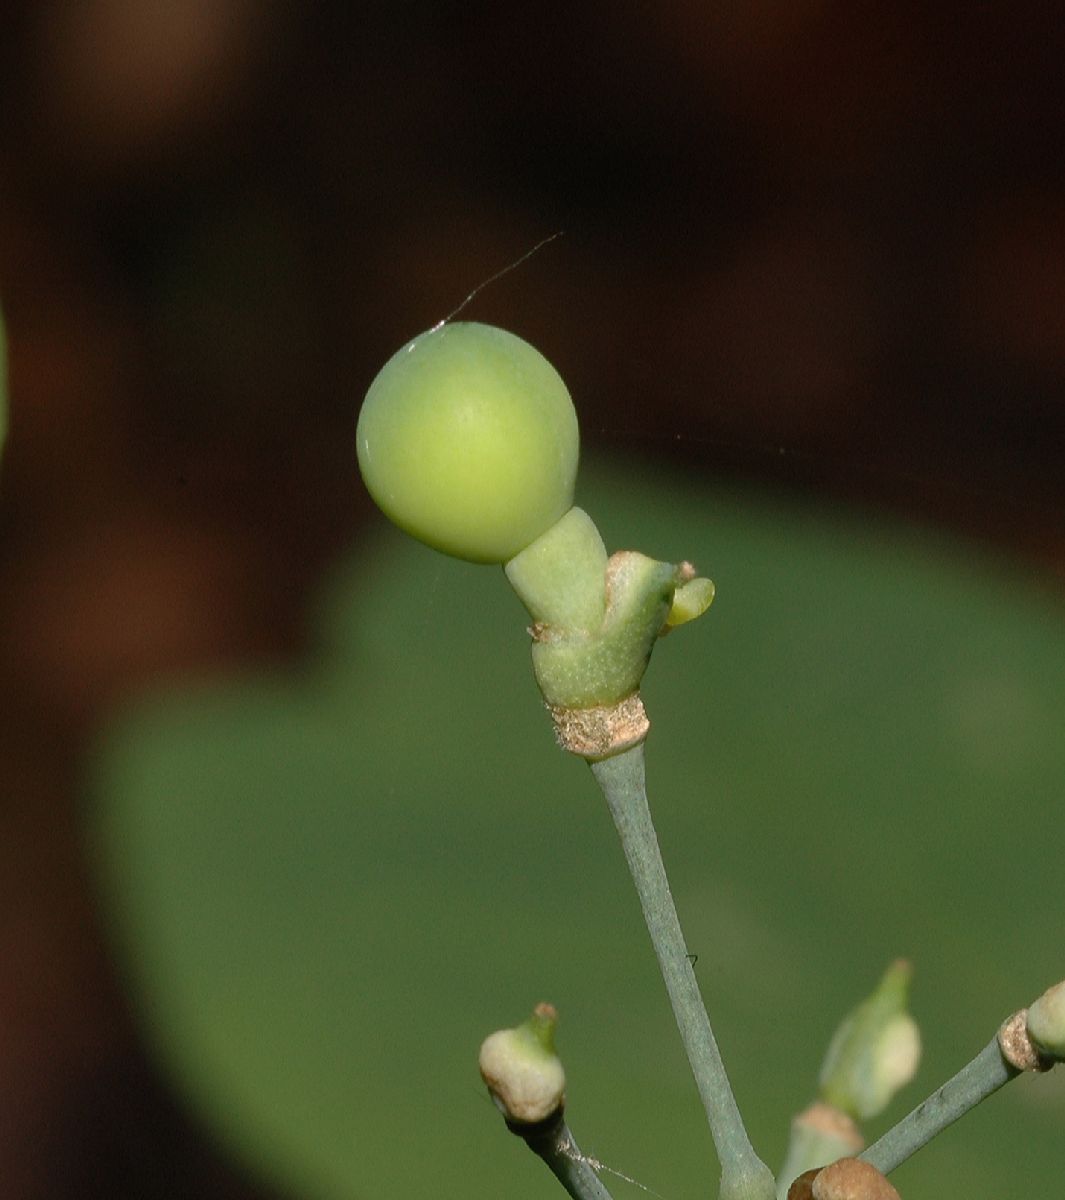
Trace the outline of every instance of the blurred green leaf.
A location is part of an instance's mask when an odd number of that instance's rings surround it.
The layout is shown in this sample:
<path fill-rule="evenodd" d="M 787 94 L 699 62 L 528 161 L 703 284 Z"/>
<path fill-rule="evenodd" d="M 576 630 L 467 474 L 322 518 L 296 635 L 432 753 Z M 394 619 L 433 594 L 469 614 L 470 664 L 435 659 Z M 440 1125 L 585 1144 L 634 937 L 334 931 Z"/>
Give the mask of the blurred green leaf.
<path fill-rule="evenodd" d="M 523 610 L 496 570 L 452 562 L 384 529 L 338 571 L 319 608 L 321 658 L 309 671 L 180 688 L 148 698 L 115 723 L 96 758 L 91 840 L 114 940 L 151 1043 L 188 1101 L 247 1164 L 292 1194 L 323 1200 L 552 1194 L 542 1166 L 504 1129 L 477 1076 L 479 1041 L 544 999 L 558 1005 L 572 1127 L 585 1150 L 674 1200 L 703 1193 L 716 1176 L 710 1143 L 613 830 L 586 766 L 556 750 L 532 682 Z M 631 546 L 668 561 L 689 558 L 718 585 L 712 614 L 659 644 L 643 691 L 653 724 L 648 749 L 649 790 L 687 935 L 753 1139 L 775 1165 L 783 1155 L 789 1118 L 807 1102 L 829 1034 L 886 960 L 901 953 L 915 961 L 914 1009 L 926 1037 L 926 1059 L 917 1081 L 868 1132 L 872 1136 L 983 1046 L 999 1021 L 1061 975 L 1065 931 L 1055 839 L 1064 777 L 1065 622 L 1061 606 L 1018 573 L 925 532 L 663 479 L 625 464 L 586 473 L 579 502 L 595 516 L 610 547 Z M 944 1136 L 896 1173 L 906 1198 L 1042 1194 L 1065 1174 L 1065 1093 L 1049 1078 L 1021 1082 Z"/>

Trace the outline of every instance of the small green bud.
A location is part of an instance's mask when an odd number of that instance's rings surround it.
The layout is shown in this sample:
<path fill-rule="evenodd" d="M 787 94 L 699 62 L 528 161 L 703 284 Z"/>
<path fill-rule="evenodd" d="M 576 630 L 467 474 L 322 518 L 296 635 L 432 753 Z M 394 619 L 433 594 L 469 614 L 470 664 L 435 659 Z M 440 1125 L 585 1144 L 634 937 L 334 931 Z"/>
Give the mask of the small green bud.
<path fill-rule="evenodd" d="M 715 585 L 711 580 L 702 577 L 692 578 L 678 586 L 673 598 L 673 602 L 666 619 L 666 627 L 663 632 L 697 618 L 707 611 L 713 600 L 715 593 Z"/>
<path fill-rule="evenodd" d="M 563 1106 L 565 1095 L 565 1077 L 562 1063 L 555 1051 L 554 1034 L 557 1023 L 557 1012 L 551 1004 L 541 1003 L 534 1010 L 530 1018 L 516 1028 L 496 1031 L 483 1042 L 479 1056 L 480 1073 L 497 1106 L 510 1123 L 531 1124 L 545 1120 Z"/>
<path fill-rule="evenodd" d="M 1065 979 L 1050 988 L 1028 1008 L 1027 1029 L 1029 1037 L 1042 1056 L 1065 1062 Z"/>
<path fill-rule="evenodd" d="M 572 506 L 579 451 L 577 419 L 569 393 L 557 372 L 532 346 L 511 333 L 485 324 L 458 322 L 435 326 L 400 349 L 382 368 L 368 390 L 357 424 L 357 458 L 368 490 L 386 515 L 409 534 L 450 555 L 484 564 L 507 562 L 555 524 Z"/>
<path fill-rule="evenodd" d="M 903 959 L 890 966 L 875 991 L 844 1020 L 831 1041 L 820 1075 L 822 1099 L 855 1119 L 865 1120 L 883 1111 L 899 1089 L 913 1078 L 920 1060 L 921 1046 L 918 1027 L 906 1010 L 913 967 Z"/>
<path fill-rule="evenodd" d="M 803 1171 L 845 1157 L 855 1156 L 865 1147 L 865 1141 L 853 1119 L 834 1107 L 823 1102 L 815 1102 L 793 1119 L 786 1158 L 780 1172 L 781 1181 L 794 1179 Z"/>

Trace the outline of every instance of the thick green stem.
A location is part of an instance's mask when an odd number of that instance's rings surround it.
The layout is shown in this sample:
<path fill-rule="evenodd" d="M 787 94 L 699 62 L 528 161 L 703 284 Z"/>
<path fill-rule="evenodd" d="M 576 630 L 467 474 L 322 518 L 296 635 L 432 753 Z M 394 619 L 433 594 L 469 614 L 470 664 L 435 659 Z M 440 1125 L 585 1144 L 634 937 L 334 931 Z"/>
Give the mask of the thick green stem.
<path fill-rule="evenodd" d="M 773 1200 L 776 1191 L 772 1173 L 757 1156 L 745 1130 L 697 984 L 672 897 L 646 797 L 643 744 L 590 765 L 604 793 L 623 846 L 683 1042 L 708 1119 L 721 1167 L 720 1200 Z"/>
<path fill-rule="evenodd" d="M 561 1112 L 530 1130 L 511 1125 L 512 1131 L 523 1137 L 530 1149 L 541 1158 L 574 1200 L 611 1200 L 610 1194 L 586 1157 L 581 1153 Z"/>
<path fill-rule="evenodd" d="M 943 1130 L 999 1088 L 1023 1072 L 1005 1060 L 997 1035 L 976 1057 L 859 1156 L 886 1174 L 903 1162 Z"/>

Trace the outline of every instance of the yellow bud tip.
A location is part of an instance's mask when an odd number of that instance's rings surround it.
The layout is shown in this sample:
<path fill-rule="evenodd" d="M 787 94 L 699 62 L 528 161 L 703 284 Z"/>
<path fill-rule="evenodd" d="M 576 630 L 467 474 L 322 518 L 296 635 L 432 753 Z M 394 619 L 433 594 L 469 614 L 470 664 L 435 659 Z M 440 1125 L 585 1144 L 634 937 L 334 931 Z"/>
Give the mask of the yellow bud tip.
<path fill-rule="evenodd" d="M 666 619 L 666 627 L 672 628 L 686 623 L 699 617 L 710 607 L 715 595 L 715 586 L 711 580 L 704 578 L 695 578 L 689 577 L 687 581 L 682 583 L 676 590 L 671 607 Z M 689 564 L 681 564 L 693 570 Z"/>
<path fill-rule="evenodd" d="M 546 1002 L 541 1002 L 534 1008 L 532 1016 L 525 1024 L 537 1042 L 549 1053 L 555 1053 L 554 1036 L 558 1021 L 558 1012 L 554 1006 Z"/>

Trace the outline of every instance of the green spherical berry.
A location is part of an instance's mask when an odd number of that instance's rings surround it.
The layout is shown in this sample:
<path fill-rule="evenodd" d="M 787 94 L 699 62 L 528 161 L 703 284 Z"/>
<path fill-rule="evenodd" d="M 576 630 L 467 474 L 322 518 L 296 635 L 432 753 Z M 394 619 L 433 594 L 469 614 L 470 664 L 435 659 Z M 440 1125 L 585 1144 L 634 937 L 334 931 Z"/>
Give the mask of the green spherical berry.
<path fill-rule="evenodd" d="M 462 322 L 438 326 L 413 339 L 386 363 L 369 388 L 357 423 L 357 457 L 366 486 L 384 513 L 409 534 L 450 555 L 477 562 L 506 562 L 548 530 L 572 505 L 579 449 L 577 420 L 569 393 L 557 372 L 538 351 L 517 336 L 489 325 Z"/>

